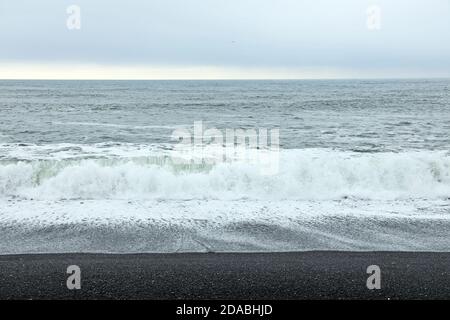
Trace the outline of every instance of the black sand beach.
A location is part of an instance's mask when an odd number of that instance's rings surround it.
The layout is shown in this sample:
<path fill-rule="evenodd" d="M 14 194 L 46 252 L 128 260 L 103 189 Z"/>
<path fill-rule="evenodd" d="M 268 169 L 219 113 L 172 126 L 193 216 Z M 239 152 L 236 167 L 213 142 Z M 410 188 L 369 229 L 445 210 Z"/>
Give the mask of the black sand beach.
<path fill-rule="evenodd" d="M 146 254 L 50 254 L 8 255 L 0 256 L 0 299 L 7 299 L 450 299 L 450 253 L 388 252 L 294 252 L 290 253 L 220 253 Z M 81 269 L 81 290 L 68 290 L 66 286 L 67 277 L 66 270 L 69 265 L 78 265 Z M 378 265 L 381 269 L 381 290 L 369 290 L 366 286 L 367 275 L 366 270 L 369 265 Z"/>

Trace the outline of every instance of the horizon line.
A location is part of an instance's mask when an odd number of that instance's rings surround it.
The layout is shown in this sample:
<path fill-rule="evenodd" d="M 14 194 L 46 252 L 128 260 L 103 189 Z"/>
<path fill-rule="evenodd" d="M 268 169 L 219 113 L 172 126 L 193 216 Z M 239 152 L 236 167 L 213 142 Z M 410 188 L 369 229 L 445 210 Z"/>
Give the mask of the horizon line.
<path fill-rule="evenodd" d="M 0 81 L 313 81 L 336 80 L 412 80 L 416 79 L 429 80 L 450 79 L 450 76 L 410 76 L 408 77 L 404 76 L 392 77 L 386 76 L 388 77 L 340 77 L 318 78 L 310 77 L 312 78 L 146 78 L 148 79 L 142 78 L 90 78 L 0 78 Z"/>
<path fill-rule="evenodd" d="M 367 69 L 361 69 L 317 66 L 301 67 L 236 66 L 198 65 L 140 65 L 106 65 L 71 63 L 42 64 L 32 63 L 0 63 L 0 80 L 99 80 L 119 80 L 130 81 L 135 80 L 150 81 L 171 80 L 175 81 L 188 80 L 306 80 L 333 80 L 356 79 L 423 79 L 450 78 L 450 71 L 427 70 L 418 68 L 410 69 L 397 68 Z"/>

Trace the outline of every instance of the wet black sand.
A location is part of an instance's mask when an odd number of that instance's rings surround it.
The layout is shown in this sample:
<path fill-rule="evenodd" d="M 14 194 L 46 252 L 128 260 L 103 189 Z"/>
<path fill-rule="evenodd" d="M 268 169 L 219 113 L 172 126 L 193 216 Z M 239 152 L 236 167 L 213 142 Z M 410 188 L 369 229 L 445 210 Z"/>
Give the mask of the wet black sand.
<path fill-rule="evenodd" d="M 8 255 L 0 256 L 0 299 L 6 299 L 389 299 L 450 299 L 450 253 L 386 252 L 295 252 L 291 253 L 224 253 L 148 254 L 48 254 Z M 66 270 L 69 265 L 78 265 L 81 269 L 81 290 L 68 290 L 66 286 Z M 378 265 L 381 269 L 381 290 L 368 290 L 366 286 L 367 275 L 366 268 L 370 265 Z"/>

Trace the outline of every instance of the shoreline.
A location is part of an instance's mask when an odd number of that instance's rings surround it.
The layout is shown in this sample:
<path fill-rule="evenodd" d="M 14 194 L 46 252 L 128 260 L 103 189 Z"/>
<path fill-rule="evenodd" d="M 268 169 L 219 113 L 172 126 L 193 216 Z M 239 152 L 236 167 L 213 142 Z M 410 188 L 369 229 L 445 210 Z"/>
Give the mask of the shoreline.
<path fill-rule="evenodd" d="M 450 299 L 450 252 L 348 251 L 306 251 L 301 252 L 243 253 L 141 253 L 131 254 L 85 253 L 0 255 L 0 299 L 224 299 L 267 300 L 316 299 Z M 366 268 L 371 265 L 379 265 L 381 272 L 381 290 L 369 290 L 365 284 L 369 275 Z M 78 265 L 81 270 L 81 290 L 67 290 L 68 265 Z"/>
<path fill-rule="evenodd" d="M 319 250 L 372 251 L 448 251 L 450 247 L 448 232 L 450 228 L 450 200 L 427 200 L 421 199 L 386 201 L 343 199 L 338 201 L 330 200 L 325 201 L 217 200 L 169 200 L 165 201 L 147 200 L 138 201 L 122 200 L 77 200 L 55 201 L 46 200 L 12 201 L 0 200 L 0 252 L 7 254 L 52 252 L 56 253 L 77 252 L 155 253 L 160 252 L 286 252 Z"/>

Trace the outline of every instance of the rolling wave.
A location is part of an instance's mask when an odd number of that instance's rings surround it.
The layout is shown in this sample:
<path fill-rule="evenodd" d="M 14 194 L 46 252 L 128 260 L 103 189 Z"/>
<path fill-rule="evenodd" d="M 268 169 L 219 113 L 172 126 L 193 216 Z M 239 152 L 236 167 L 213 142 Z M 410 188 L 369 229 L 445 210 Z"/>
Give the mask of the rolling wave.
<path fill-rule="evenodd" d="M 446 198 L 450 196 L 450 157 L 446 152 L 414 151 L 398 153 L 361 153 L 322 149 L 290 149 L 280 151 L 278 172 L 272 175 L 262 175 L 256 166 L 250 163 L 237 161 L 206 164 L 179 165 L 174 163 L 169 154 L 156 152 L 147 156 L 124 156 L 125 152 L 118 156 L 91 157 L 80 153 L 78 157 L 53 159 L 45 158 L 32 160 L 12 159 L 0 161 L 0 197 L 12 197 L 40 199 L 210 199 L 231 200 L 235 199 L 316 200 L 340 199 L 348 197 L 367 199 L 403 199 L 418 198 L 425 199 Z"/>

